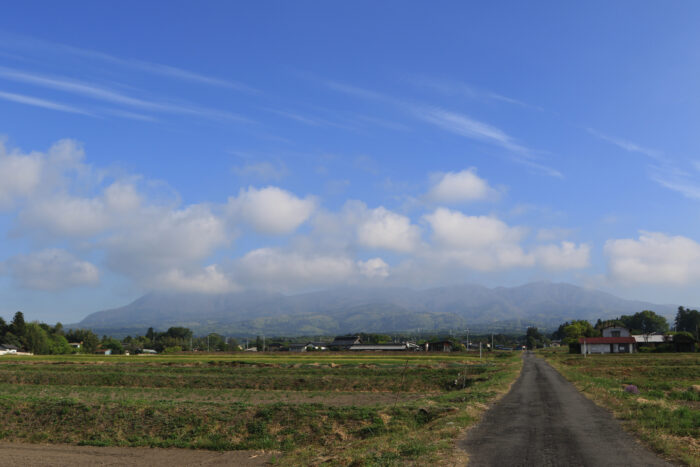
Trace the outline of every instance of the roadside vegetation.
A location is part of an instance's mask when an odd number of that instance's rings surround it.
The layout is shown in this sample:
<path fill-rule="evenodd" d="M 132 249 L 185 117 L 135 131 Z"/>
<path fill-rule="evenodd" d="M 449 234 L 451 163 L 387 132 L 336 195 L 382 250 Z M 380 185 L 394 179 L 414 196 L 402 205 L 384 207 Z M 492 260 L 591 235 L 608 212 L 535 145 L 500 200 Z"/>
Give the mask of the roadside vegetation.
<path fill-rule="evenodd" d="M 618 419 L 623 420 L 623 426 L 656 451 L 675 461 L 694 466 L 700 466 L 700 353 L 643 354 L 612 354 L 583 356 L 567 354 L 562 348 L 560 352 L 544 351 L 540 354 L 567 378 L 596 403 L 612 411 Z"/>
<path fill-rule="evenodd" d="M 507 390 L 522 368 L 519 352 L 486 352 L 481 360 L 477 353 L 425 354 L 356 354 L 315 352 L 303 355 L 279 354 L 212 354 L 164 356 L 0 356 L 0 439 L 105 446 L 149 446 L 228 450 L 259 449 L 278 452 L 276 459 L 280 465 L 400 465 L 450 464 L 461 459 L 454 441 L 477 419 L 490 402 Z"/>

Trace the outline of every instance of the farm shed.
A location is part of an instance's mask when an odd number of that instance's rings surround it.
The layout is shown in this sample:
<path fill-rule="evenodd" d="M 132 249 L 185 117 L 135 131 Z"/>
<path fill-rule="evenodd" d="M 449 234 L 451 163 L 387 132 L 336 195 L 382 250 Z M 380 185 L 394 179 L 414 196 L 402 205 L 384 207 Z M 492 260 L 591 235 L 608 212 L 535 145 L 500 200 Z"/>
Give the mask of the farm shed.
<path fill-rule="evenodd" d="M 351 346 L 348 350 L 355 351 L 400 351 L 419 350 L 419 347 L 417 345 L 406 342 L 404 343 L 376 344 L 359 344 Z"/>
<path fill-rule="evenodd" d="M 354 335 L 348 336 L 339 336 L 335 337 L 334 341 L 330 343 L 329 347 L 334 349 L 345 350 L 349 349 L 351 346 L 356 345 L 361 343 L 360 336 Z"/>
<path fill-rule="evenodd" d="M 439 341 L 435 342 L 430 342 L 428 345 L 428 350 L 430 351 L 447 352 L 451 352 L 452 350 L 452 343 L 449 341 Z"/>

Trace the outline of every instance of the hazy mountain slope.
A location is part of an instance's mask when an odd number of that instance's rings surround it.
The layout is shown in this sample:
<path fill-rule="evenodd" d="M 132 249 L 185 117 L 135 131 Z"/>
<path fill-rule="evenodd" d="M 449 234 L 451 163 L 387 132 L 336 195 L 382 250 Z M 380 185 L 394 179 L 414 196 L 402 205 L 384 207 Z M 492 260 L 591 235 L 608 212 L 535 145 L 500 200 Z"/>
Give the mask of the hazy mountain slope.
<path fill-rule="evenodd" d="M 199 333 L 213 331 L 232 334 L 328 334 L 365 331 L 395 331 L 426 330 L 499 327 L 522 328 L 527 325 L 552 327 L 566 320 L 608 318 L 648 309 L 671 317 L 677 307 L 621 299 L 610 294 L 563 283 L 538 282 L 516 287 L 499 287 L 492 289 L 472 284 L 437 288 L 418 291 L 405 288 L 342 288 L 288 296 L 257 291 L 217 295 L 162 293 L 150 293 L 123 307 L 94 313 L 75 325 L 107 332 L 118 330 L 143 333 L 149 326 L 162 330 L 170 326 L 187 326 Z"/>

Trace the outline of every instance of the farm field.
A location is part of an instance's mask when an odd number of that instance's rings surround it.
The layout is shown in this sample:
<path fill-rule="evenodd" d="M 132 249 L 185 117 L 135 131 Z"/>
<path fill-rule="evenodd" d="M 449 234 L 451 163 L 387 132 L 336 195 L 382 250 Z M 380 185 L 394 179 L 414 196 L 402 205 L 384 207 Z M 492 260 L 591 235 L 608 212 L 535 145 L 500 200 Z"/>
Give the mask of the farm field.
<path fill-rule="evenodd" d="M 674 353 L 656 354 L 590 355 L 586 357 L 558 352 L 541 352 L 547 361 L 595 402 L 611 410 L 624 426 L 651 448 L 674 460 L 693 466 L 700 466 L 700 354 L 681 354 Z M 635 386 L 637 391 L 624 389 L 631 385 Z"/>
<path fill-rule="evenodd" d="M 274 461 L 286 465 L 361 465 L 450 464 L 460 457 L 454 442 L 466 428 L 477 421 L 489 402 L 506 391 L 518 374 L 522 364 L 519 352 L 504 352 L 479 359 L 478 354 L 347 354 L 343 353 L 275 354 L 216 354 L 160 356 L 70 356 L 0 357 L 0 440 L 97 446 L 126 446 L 173 447 L 218 450 L 262 450 L 275 452 Z"/>

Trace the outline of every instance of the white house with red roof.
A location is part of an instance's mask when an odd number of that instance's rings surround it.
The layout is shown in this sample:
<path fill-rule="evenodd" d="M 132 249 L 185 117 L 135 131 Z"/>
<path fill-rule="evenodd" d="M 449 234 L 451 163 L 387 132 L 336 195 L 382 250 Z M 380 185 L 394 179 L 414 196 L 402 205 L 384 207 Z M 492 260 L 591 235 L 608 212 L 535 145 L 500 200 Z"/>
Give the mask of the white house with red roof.
<path fill-rule="evenodd" d="M 602 329 L 602 337 L 583 337 L 579 338 L 579 342 L 582 354 L 605 353 L 634 353 L 636 350 L 637 340 L 630 334 L 629 330 L 623 327 L 615 326 L 610 326 Z"/>

